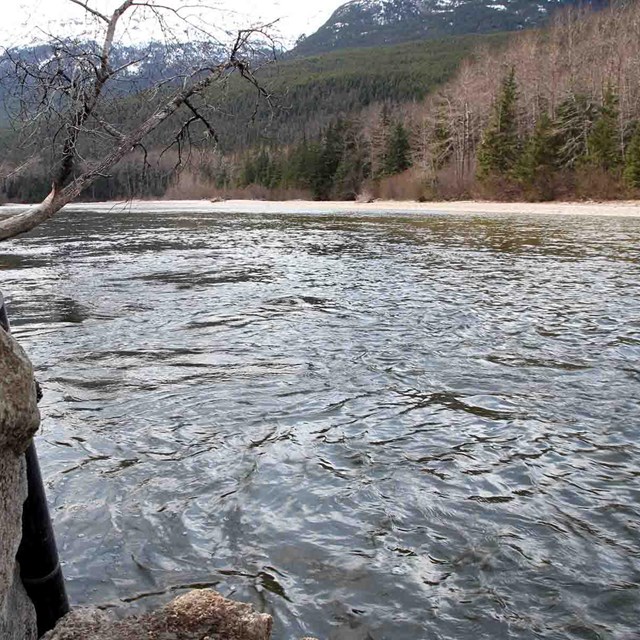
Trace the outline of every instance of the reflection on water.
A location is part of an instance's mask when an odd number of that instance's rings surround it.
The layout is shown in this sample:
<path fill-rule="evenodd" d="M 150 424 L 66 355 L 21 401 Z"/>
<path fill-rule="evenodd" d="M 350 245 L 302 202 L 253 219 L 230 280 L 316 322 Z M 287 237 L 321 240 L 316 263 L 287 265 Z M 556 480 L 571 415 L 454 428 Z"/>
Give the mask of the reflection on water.
<path fill-rule="evenodd" d="M 16 333 L 34 358 L 45 392 L 40 450 L 73 601 L 151 607 L 188 588 L 213 586 L 276 615 L 276 637 L 291 638 L 309 634 L 331 639 L 636 638 L 640 603 L 640 464 L 640 221 L 630 219 L 368 215 L 69 213 L 28 237 L 1 245 L 0 267 Z"/>

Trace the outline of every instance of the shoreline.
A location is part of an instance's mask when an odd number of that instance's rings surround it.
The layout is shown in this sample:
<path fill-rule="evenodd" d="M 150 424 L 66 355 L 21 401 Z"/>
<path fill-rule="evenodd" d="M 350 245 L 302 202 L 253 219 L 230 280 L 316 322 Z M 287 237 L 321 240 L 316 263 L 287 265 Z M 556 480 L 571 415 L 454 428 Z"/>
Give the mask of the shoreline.
<path fill-rule="evenodd" d="M 279 201 L 247 200 L 230 200 L 215 202 L 208 200 L 132 200 L 124 201 L 71 203 L 64 208 L 69 211 L 86 210 L 104 212 L 143 212 L 147 211 L 197 213 L 245 212 L 250 213 L 319 213 L 323 214 L 360 213 L 426 213 L 529 215 L 566 215 L 577 216 L 640 217 L 640 200 L 628 201 L 581 202 L 555 202 L 536 203 L 524 202 L 466 201 L 421 202 L 411 201 L 376 201 L 369 203 L 342 201 L 309 201 L 301 200 Z M 5 204 L 0 207 L 0 217 L 5 217 L 25 210 L 32 205 Z"/>

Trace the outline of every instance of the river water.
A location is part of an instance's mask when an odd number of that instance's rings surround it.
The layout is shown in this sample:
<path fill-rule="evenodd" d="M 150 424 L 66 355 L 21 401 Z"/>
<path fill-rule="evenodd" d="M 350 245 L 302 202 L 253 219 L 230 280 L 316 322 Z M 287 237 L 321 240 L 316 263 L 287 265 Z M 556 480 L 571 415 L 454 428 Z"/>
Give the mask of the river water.
<path fill-rule="evenodd" d="M 87 210 L 63 214 L 29 236 L 0 246 L 0 272 L 16 334 L 32 357 L 44 389 L 42 433 L 38 444 L 72 601 L 114 607 L 152 608 L 191 587 L 211 586 L 275 615 L 275 639 L 294 639 L 306 634 L 339 640 L 628 639 L 640 638 L 640 219 L 468 215 L 271 213 L 253 212 Z"/>

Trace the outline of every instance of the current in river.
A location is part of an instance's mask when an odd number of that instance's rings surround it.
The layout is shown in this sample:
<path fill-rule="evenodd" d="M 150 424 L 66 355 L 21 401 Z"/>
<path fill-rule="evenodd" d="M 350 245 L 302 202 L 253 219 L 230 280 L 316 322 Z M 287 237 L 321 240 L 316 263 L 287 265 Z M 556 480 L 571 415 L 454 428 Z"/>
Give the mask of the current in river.
<path fill-rule="evenodd" d="M 276 212 L 255 206 L 233 211 L 86 208 L 62 214 L 28 236 L 1 245 L 0 274 L 15 333 L 32 358 L 44 389 L 43 424 L 38 446 L 72 603 L 145 610 L 157 606 L 190 588 L 211 587 L 274 615 L 276 640 L 312 635 L 325 640 L 636 639 L 640 616 L 640 219 L 552 216 L 359 213 Z"/>

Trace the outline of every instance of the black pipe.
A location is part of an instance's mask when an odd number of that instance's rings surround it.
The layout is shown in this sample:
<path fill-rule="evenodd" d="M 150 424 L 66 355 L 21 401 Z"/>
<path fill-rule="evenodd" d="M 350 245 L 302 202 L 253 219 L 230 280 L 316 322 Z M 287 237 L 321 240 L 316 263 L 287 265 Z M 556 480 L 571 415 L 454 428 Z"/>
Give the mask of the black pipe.
<path fill-rule="evenodd" d="M 69 612 L 69 605 L 48 507 L 35 445 L 33 442 L 26 453 L 28 488 L 28 497 L 24 505 L 22 523 L 23 538 L 18 553 L 17 559 L 20 565 L 21 579 L 28 595 L 35 607 L 37 616 L 38 637 L 42 636 L 48 631 L 54 628 L 58 621 Z"/>
<path fill-rule="evenodd" d="M 59 619 L 69 612 L 69 605 L 58 555 L 54 533 L 49 513 L 44 486 L 41 475 L 35 444 L 33 441 L 25 453 L 27 467 L 28 497 L 23 506 L 22 529 L 22 538 L 17 557 L 20 568 L 22 582 L 36 610 L 38 633 L 39 638 L 55 626 Z M 0 292 L 0 327 L 9 333 L 10 326 L 3 297 Z"/>
<path fill-rule="evenodd" d="M 5 332 L 10 332 L 10 326 L 4 301 L 4 297 L 0 291 L 0 326 Z"/>

